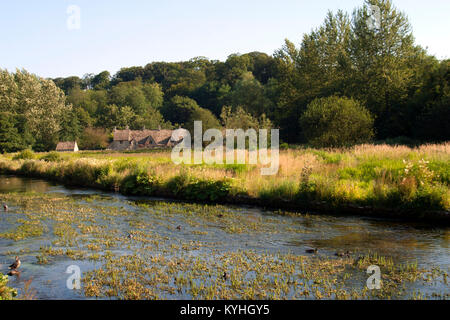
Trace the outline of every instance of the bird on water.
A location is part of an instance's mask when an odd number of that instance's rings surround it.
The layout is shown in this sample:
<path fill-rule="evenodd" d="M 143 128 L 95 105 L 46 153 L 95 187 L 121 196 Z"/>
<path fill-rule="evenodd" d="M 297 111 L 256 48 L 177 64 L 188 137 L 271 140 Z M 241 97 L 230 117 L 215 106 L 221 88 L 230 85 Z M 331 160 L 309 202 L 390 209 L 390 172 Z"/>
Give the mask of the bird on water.
<path fill-rule="evenodd" d="M 18 256 L 15 257 L 15 262 L 10 266 L 9 267 L 10 270 L 14 270 L 18 269 L 21 265 L 21 262 Z"/>

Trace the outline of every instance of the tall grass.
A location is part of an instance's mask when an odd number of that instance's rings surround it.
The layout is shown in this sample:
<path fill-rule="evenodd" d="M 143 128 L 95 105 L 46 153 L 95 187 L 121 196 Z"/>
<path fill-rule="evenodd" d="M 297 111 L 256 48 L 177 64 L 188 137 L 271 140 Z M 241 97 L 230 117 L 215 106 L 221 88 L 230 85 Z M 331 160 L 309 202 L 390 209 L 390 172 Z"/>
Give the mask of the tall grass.
<path fill-rule="evenodd" d="M 253 199 L 269 204 L 289 204 L 315 208 L 319 204 L 331 209 L 352 206 L 397 210 L 433 210 L 448 211 L 450 207 L 450 143 L 436 145 L 426 145 L 415 148 L 400 146 L 376 145 L 363 145 L 348 149 L 336 149 L 324 150 L 308 149 L 284 150 L 280 151 L 280 166 L 277 176 L 261 176 L 262 165 L 183 165 L 177 166 L 172 163 L 170 151 L 159 151 L 146 154 L 112 153 L 101 152 L 97 153 L 64 154 L 57 156 L 53 153 L 36 158 L 28 156 L 25 160 L 10 154 L 0 157 L 0 171 L 55 180 L 64 183 L 120 191 L 125 194 L 146 195 L 160 195 L 199 201 L 233 201 L 237 199 Z"/>

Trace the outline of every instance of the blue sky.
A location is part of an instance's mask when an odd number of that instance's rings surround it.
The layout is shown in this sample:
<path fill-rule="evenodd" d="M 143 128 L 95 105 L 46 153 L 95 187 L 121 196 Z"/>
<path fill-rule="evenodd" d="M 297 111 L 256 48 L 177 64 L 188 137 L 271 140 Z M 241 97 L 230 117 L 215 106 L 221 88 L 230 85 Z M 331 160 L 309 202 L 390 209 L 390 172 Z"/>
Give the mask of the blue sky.
<path fill-rule="evenodd" d="M 302 35 L 321 24 L 328 10 L 344 9 L 349 12 L 362 4 L 364 0 L 316 0 L 312 1 L 294 0 L 183 0 L 89 0 L 17 0 L 11 1 L 3 0 L 0 4 L 0 68 L 13 71 L 17 68 L 23 68 L 44 77 L 52 77 L 76 75 L 81 76 L 86 73 L 98 73 L 106 69 L 113 74 L 121 67 L 143 65 L 153 61 L 180 61 L 199 56 L 222 60 L 232 53 L 244 53 L 252 51 L 261 51 L 270 54 L 282 46 L 285 37 L 299 45 Z M 408 15 L 418 44 L 428 48 L 430 52 L 440 58 L 450 58 L 450 43 L 448 33 L 450 29 L 450 0 L 394 0 L 394 4 Z M 81 10 L 81 29 L 69 30 L 66 24 L 68 18 L 67 9 L 69 5 L 77 5 Z"/>

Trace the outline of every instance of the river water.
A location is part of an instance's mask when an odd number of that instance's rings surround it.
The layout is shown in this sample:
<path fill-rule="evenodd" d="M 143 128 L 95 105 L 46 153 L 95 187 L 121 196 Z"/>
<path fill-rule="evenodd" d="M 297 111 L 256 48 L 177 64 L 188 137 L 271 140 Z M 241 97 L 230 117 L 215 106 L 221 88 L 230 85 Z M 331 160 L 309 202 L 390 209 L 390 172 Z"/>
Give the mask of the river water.
<path fill-rule="evenodd" d="M 13 194 L 15 198 L 44 195 L 67 199 L 80 208 L 101 208 L 119 213 L 107 218 L 104 213 L 94 213 L 104 220 L 95 220 L 97 216 L 86 218 L 102 225 L 103 231 L 125 236 L 133 231 L 133 226 L 144 226 L 139 229 L 151 232 L 158 240 L 158 254 L 175 255 L 168 248 L 188 243 L 195 244 L 196 248 L 186 249 L 190 256 L 211 255 L 239 250 L 250 250 L 257 253 L 272 254 L 285 253 L 307 256 L 306 249 L 317 248 L 319 257 L 334 259 L 337 252 L 365 253 L 371 252 L 390 257 L 397 263 L 416 262 L 419 267 L 440 269 L 448 272 L 450 264 L 450 230 L 446 228 L 361 217 L 339 217 L 322 215 L 294 214 L 281 215 L 277 212 L 249 207 L 193 205 L 159 199 L 146 199 L 85 189 L 74 189 L 40 180 L 0 175 L 0 195 Z M 104 262 L 63 256 L 54 257 L 46 264 L 39 263 L 37 256 L 42 248 L 48 246 L 65 247 L 55 242 L 55 223 L 43 218 L 46 229 L 42 234 L 22 239 L 0 238 L 0 273 L 6 274 L 16 254 L 20 255 L 22 262 L 20 277 L 10 277 L 9 286 L 22 290 L 30 278 L 36 299 L 85 299 L 83 292 L 67 289 L 67 266 L 76 265 L 84 272 L 100 268 Z M 0 214 L 0 233 L 7 233 L 17 227 L 21 214 L 39 215 L 41 209 L 25 205 L 11 204 L 9 210 Z M 449 289 L 446 283 L 437 283 L 428 289 L 419 284 L 408 285 L 408 290 L 422 289 L 426 293 L 437 292 L 448 296 Z M 133 244 L 122 245 L 117 243 L 109 249 L 116 254 L 125 254 L 133 251 Z M 176 295 L 161 294 L 161 298 L 191 298 L 187 293 Z M 364 281 L 368 275 L 361 274 L 357 281 Z"/>

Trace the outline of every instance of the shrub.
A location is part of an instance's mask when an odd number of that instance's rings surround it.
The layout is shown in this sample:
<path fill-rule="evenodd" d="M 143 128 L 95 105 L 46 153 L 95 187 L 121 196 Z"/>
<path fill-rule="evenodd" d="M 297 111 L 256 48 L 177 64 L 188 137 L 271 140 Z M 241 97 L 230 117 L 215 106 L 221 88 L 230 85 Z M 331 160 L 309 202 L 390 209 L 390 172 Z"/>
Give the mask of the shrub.
<path fill-rule="evenodd" d="M 61 157 L 59 153 L 54 151 L 49 153 L 48 154 L 41 157 L 40 156 L 40 160 L 48 162 L 57 162 L 61 160 Z"/>
<path fill-rule="evenodd" d="M 216 181 L 199 179 L 191 177 L 183 171 L 181 174 L 170 180 L 167 184 L 169 191 L 175 195 L 183 197 L 184 199 L 198 201 L 222 201 L 230 194 L 232 186 L 228 180 L 220 180 Z"/>
<path fill-rule="evenodd" d="M 223 200 L 230 194 L 231 188 L 231 184 L 227 180 L 223 180 L 215 181 L 209 180 L 193 179 L 187 186 L 183 191 L 184 197 L 189 200 L 210 201 L 219 201 Z"/>
<path fill-rule="evenodd" d="M 24 150 L 15 156 L 14 155 L 13 160 L 30 160 L 35 158 L 35 155 L 33 151 L 29 149 L 25 149 L 27 150 Z"/>
<path fill-rule="evenodd" d="M 99 128 L 86 128 L 83 132 L 82 136 L 80 140 L 80 148 L 83 150 L 101 150 L 107 148 L 109 139 L 107 132 L 103 129 Z"/>
<path fill-rule="evenodd" d="M 8 280 L 8 276 L 0 273 L 0 300 L 11 300 L 15 297 L 17 296 L 17 291 L 14 289 L 7 287 Z"/>
<path fill-rule="evenodd" d="M 332 96 L 332 97 L 316 99 L 309 104 L 306 110 L 300 119 L 300 125 L 309 144 L 315 147 L 338 147 L 349 146 L 370 141 L 374 137 L 373 126 L 374 121 L 370 113 L 358 102 L 350 98 Z"/>
<path fill-rule="evenodd" d="M 280 144 L 279 149 L 282 150 L 288 150 L 289 148 L 289 144 L 284 142 Z"/>
<path fill-rule="evenodd" d="M 153 195 L 155 191 L 159 189 L 161 185 L 161 181 L 157 176 L 149 174 L 148 172 L 141 170 L 127 176 L 122 182 L 120 188 L 125 194 L 138 195 L 145 195 L 149 196 Z"/>

